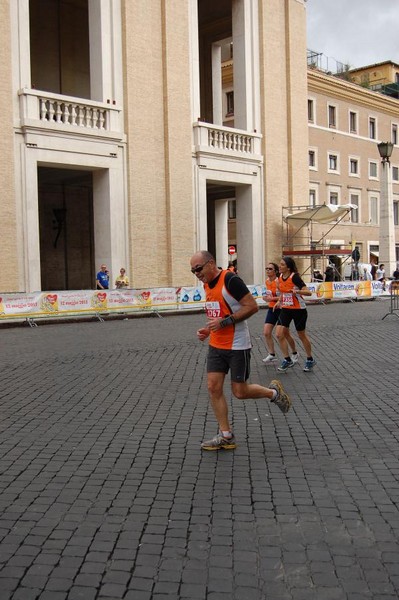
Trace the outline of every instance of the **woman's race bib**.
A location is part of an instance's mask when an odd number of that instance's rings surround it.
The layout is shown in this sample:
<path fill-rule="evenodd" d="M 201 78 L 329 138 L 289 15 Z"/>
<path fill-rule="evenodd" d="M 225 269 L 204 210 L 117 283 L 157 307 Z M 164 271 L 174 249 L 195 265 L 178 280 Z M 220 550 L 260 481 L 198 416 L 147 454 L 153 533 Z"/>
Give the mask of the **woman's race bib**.
<path fill-rule="evenodd" d="M 206 313 L 208 318 L 217 318 L 221 316 L 221 312 L 220 303 L 216 301 L 214 302 L 207 302 L 205 303 L 205 307 Z"/>
<path fill-rule="evenodd" d="M 282 293 L 282 306 L 285 307 L 290 307 L 294 306 L 294 301 L 293 294 L 291 293 Z"/>

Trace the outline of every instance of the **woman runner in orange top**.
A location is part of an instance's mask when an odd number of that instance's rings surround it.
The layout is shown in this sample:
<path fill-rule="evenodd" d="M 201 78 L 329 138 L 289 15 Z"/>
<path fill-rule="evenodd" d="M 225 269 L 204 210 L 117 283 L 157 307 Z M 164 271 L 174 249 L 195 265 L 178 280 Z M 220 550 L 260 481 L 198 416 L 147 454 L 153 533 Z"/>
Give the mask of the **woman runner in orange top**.
<path fill-rule="evenodd" d="M 312 292 L 308 289 L 299 274 L 294 260 L 290 257 L 283 257 L 279 265 L 280 275 L 278 282 L 280 293 L 279 299 L 275 306 L 277 308 L 281 308 L 276 334 L 284 357 L 284 359 L 278 370 L 284 372 L 295 364 L 289 355 L 287 339 L 287 334 L 291 321 L 294 320 L 296 330 L 305 350 L 307 356 L 303 370 L 307 372 L 312 370 L 315 363 L 312 353 L 311 343 L 306 334 L 307 311 L 303 296 L 311 296 Z"/>
<path fill-rule="evenodd" d="M 271 262 L 266 265 L 266 273 L 267 277 L 265 282 L 266 290 L 266 295 L 262 297 L 268 304 L 268 308 L 265 320 L 264 329 L 264 335 L 269 354 L 262 360 L 265 364 L 277 361 L 272 333 L 275 326 L 277 324 L 281 309 L 275 307 L 280 295 L 278 284 L 279 268 L 276 263 Z M 294 364 L 298 361 L 298 354 L 296 350 L 295 342 L 288 329 L 286 338 L 288 343 L 292 350 L 292 354 L 291 359 Z"/>

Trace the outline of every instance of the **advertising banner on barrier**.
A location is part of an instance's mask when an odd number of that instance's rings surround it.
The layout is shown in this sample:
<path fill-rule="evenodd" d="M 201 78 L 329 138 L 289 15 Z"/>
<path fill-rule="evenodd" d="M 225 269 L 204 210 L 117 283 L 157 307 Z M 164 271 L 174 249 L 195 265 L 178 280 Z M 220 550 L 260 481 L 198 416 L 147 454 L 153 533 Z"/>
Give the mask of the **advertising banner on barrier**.
<path fill-rule="evenodd" d="M 332 282 L 310 283 L 306 285 L 312 292 L 312 296 L 307 298 L 311 301 L 318 301 L 338 299 L 347 299 L 368 298 L 380 296 L 383 292 L 383 287 L 381 282 L 375 281 L 340 281 L 338 282 Z"/>
<path fill-rule="evenodd" d="M 91 290 L 73 291 L 60 291 L 48 293 L 35 293 L 23 295 L 6 294 L 0 298 L 0 318 L 19 317 L 59 316 L 74 315 L 84 313 L 102 313 L 150 310 L 177 309 L 177 296 L 175 288 L 159 288 L 154 290 L 107 290 L 95 291 Z"/>
<path fill-rule="evenodd" d="M 146 309 L 151 308 L 151 290 L 143 290 L 125 289 L 123 290 L 111 290 L 106 292 L 107 297 L 106 299 L 107 305 L 106 310 L 117 311 L 141 308 L 142 309 Z"/>
<path fill-rule="evenodd" d="M 266 290 L 265 286 L 259 285 L 249 285 L 247 286 L 252 295 L 255 299 L 259 305 L 261 305 L 266 304 L 266 303 L 261 296 L 266 295 Z"/>
<path fill-rule="evenodd" d="M 178 297 L 176 288 L 158 288 L 151 290 L 151 302 L 152 306 L 158 310 L 178 309 Z"/>
<path fill-rule="evenodd" d="M 97 297 L 95 292 L 88 290 L 81 290 L 83 291 L 67 292 L 58 292 L 57 310 L 61 312 L 69 312 L 67 311 L 79 312 L 92 311 L 99 299 Z"/>
<path fill-rule="evenodd" d="M 32 312 L 36 313 L 40 311 L 40 301 L 41 293 L 33 293 L 31 294 L 20 294 L 16 295 L 12 294 L 6 294 L 0 297 L 0 316 L 4 318 L 11 315 L 19 315 L 23 316 Z"/>
<path fill-rule="evenodd" d="M 202 284 L 195 287 L 112 290 L 103 290 L 99 291 L 91 290 L 39 292 L 23 294 L 6 294 L 0 295 L 0 321 L 12 318 L 27 318 L 92 314 L 116 313 L 169 310 L 178 310 L 201 308 L 205 301 L 205 294 Z M 338 282 L 323 282 L 306 284 L 312 292 L 312 296 L 305 299 L 311 303 L 343 299 L 356 299 L 376 297 L 389 292 L 384 292 L 382 283 L 377 281 L 342 281 Z M 261 285 L 249 285 L 249 290 L 259 305 L 266 305 L 261 295 L 265 295 L 265 287 Z"/>
<path fill-rule="evenodd" d="M 201 307 L 205 300 L 205 294 L 204 289 L 202 285 L 195 287 L 183 287 L 178 289 L 178 305 L 179 309 L 192 309 L 199 306 Z"/>

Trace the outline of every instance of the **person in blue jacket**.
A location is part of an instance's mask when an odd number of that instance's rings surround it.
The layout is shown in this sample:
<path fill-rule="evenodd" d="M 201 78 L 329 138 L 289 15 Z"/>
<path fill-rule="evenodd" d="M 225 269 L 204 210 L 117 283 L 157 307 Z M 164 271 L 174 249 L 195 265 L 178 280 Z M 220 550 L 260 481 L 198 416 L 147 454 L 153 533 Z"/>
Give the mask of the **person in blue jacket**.
<path fill-rule="evenodd" d="M 106 265 L 102 264 L 99 271 L 96 276 L 96 286 L 97 290 L 105 290 L 109 289 L 109 272 Z"/>

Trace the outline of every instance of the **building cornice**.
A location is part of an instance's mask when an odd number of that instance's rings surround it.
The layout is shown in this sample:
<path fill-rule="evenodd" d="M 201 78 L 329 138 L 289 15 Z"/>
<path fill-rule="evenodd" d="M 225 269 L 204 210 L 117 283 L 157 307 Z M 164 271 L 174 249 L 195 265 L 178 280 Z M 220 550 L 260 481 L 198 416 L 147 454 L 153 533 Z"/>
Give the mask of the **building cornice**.
<path fill-rule="evenodd" d="M 375 63 L 361 67 L 355 68 L 349 70 L 349 73 L 355 73 L 364 71 L 372 69 L 374 69 L 377 67 L 388 66 L 392 67 L 397 68 L 399 67 L 399 64 L 395 62 L 391 61 L 384 61 L 376 63 Z"/>
<path fill-rule="evenodd" d="M 334 76 L 328 75 L 316 70 L 308 68 L 308 91 L 322 93 L 328 96 L 341 100 L 345 100 L 351 103 L 361 105 L 369 109 L 379 110 L 394 116 L 399 117 L 399 102 L 398 100 L 374 91 L 365 88 L 359 85 L 346 81 Z"/>

